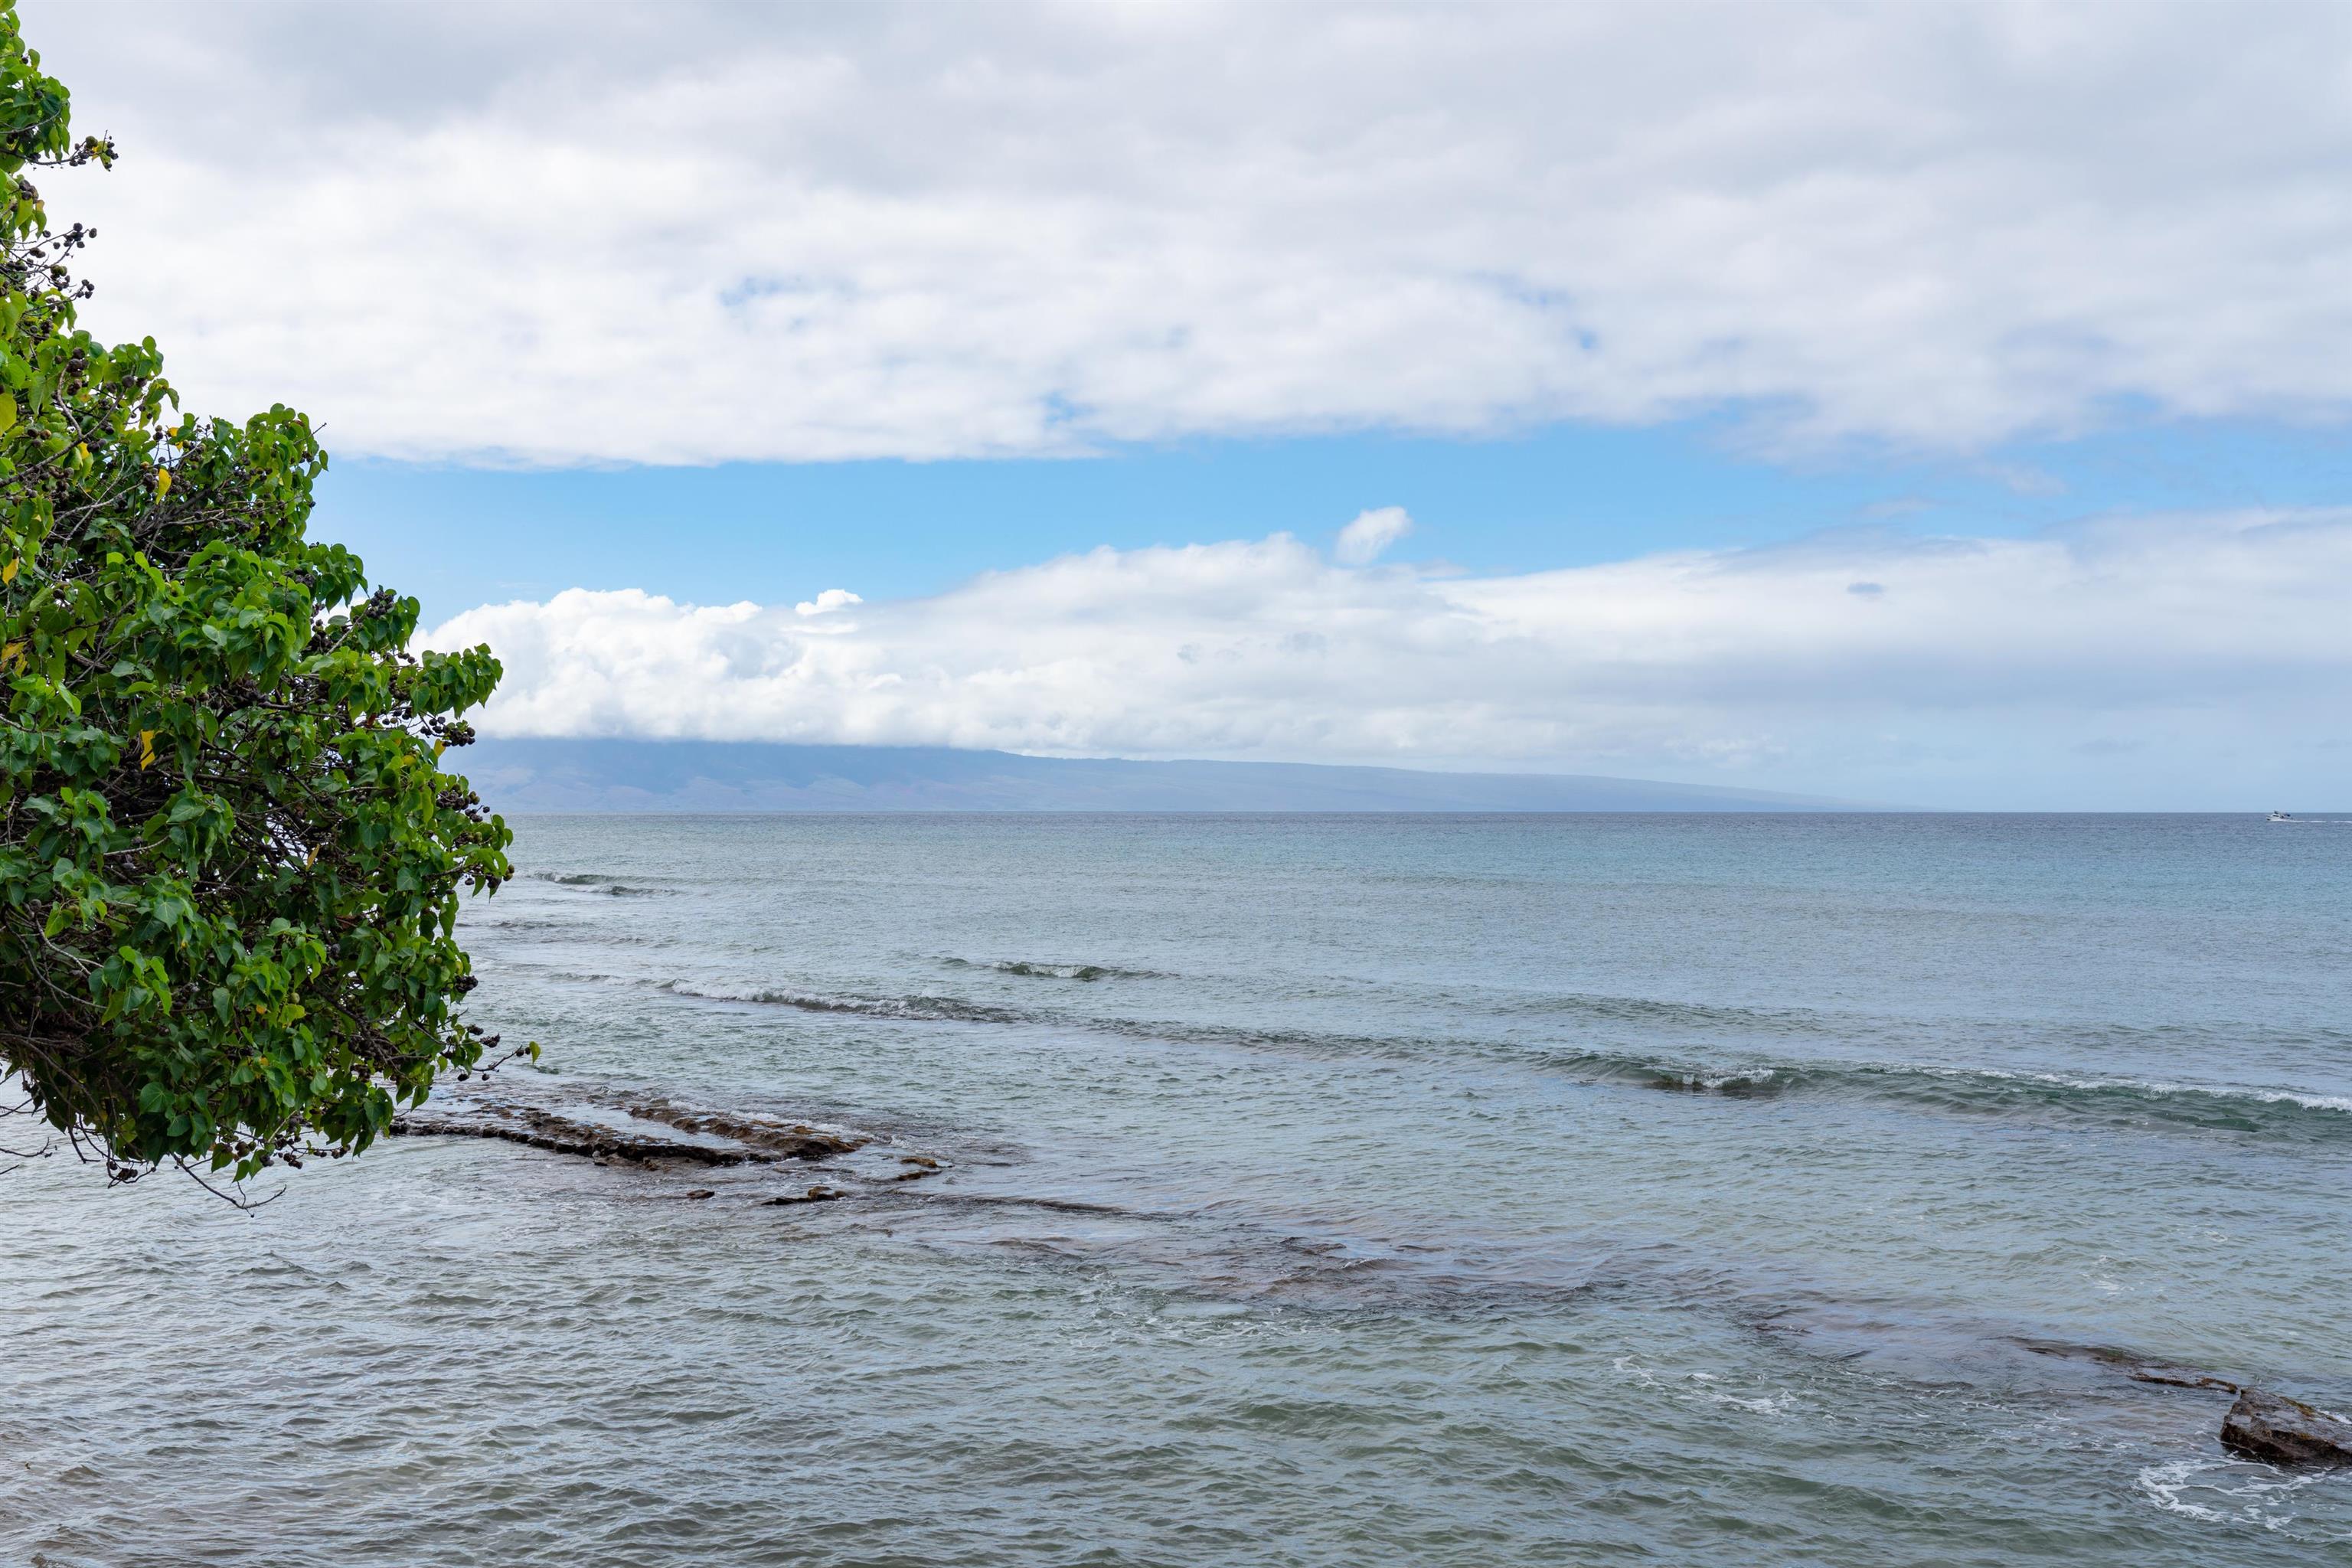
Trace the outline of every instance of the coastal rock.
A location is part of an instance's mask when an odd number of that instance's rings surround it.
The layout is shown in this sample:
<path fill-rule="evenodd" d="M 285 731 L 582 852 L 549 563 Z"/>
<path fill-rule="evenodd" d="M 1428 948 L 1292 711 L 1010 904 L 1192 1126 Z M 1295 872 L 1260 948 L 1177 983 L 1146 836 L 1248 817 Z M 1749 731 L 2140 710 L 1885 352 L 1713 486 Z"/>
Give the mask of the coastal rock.
<path fill-rule="evenodd" d="M 600 1163 L 619 1161 L 649 1166 L 671 1162 L 719 1167 L 797 1161 L 815 1162 L 855 1152 L 868 1139 L 756 1113 L 725 1113 L 679 1106 L 666 1100 L 590 1100 L 555 1108 L 516 1100 L 474 1097 L 460 1094 L 397 1117 L 389 1131 L 397 1135 L 470 1136 L 508 1141 L 560 1154 L 588 1157 Z"/>
<path fill-rule="evenodd" d="M 658 1122 L 685 1132 L 730 1140 L 770 1154 L 807 1161 L 816 1161 L 856 1151 L 867 1142 L 866 1138 L 750 1113 L 731 1113 L 680 1107 L 665 1100 L 631 1100 L 624 1109 L 633 1117 Z"/>
<path fill-rule="evenodd" d="M 2220 1390 L 2235 1394 L 2242 1391 L 2242 1384 L 2205 1371 L 2151 1360 L 2134 1351 L 2118 1347 L 2020 1336 L 2012 1342 L 2036 1354 L 2063 1359 L 2087 1361 L 2119 1370 L 2135 1382 L 2182 1388 Z"/>
<path fill-rule="evenodd" d="M 589 1157 L 602 1163 L 617 1159 L 647 1164 L 669 1161 L 716 1166 L 772 1162 L 776 1156 L 761 1152 L 686 1143 L 667 1139 L 637 1136 L 533 1108 L 488 1105 L 464 1115 L 406 1115 L 395 1118 L 389 1130 L 394 1135 L 469 1136 L 512 1142 L 554 1153 Z"/>
<path fill-rule="evenodd" d="M 811 1186 L 803 1194 L 785 1194 L 768 1199 L 762 1206 L 783 1206 L 803 1204 L 832 1201 L 845 1197 L 846 1194 L 840 1190 L 821 1185 Z"/>
<path fill-rule="evenodd" d="M 2252 1389 L 2242 1390 L 2224 1418 L 2221 1438 L 2225 1447 L 2242 1455 L 2284 1466 L 2352 1466 L 2352 1423 L 2293 1399 Z"/>

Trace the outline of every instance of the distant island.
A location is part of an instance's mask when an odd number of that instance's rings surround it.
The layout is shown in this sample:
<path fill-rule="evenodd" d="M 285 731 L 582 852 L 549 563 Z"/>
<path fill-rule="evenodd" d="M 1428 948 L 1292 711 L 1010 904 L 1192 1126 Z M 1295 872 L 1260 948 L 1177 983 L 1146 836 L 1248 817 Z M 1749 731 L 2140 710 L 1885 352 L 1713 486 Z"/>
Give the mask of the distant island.
<path fill-rule="evenodd" d="M 503 813 L 686 813 L 817 811 L 1172 812 L 1780 812 L 1872 810 L 1852 802 L 1751 790 L 1590 775 L 1444 773 L 1396 768 L 1272 763 L 1041 758 L 1002 752 L 940 748 L 594 739 L 513 739 L 479 742 L 457 760 L 490 807 Z"/>

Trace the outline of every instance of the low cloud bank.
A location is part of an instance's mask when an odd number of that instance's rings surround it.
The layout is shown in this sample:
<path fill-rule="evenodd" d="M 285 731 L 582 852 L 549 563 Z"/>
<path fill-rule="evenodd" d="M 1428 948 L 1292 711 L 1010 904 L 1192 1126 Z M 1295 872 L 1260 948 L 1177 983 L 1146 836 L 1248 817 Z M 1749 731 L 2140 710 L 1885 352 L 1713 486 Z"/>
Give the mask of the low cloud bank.
<path fill-rule="evenodd" d="M 490 642 L 509 669 L 486 733 L 952 745 L 1067 755 L 1187 756 L 1659 773 L 1825 793 L 1988 804 L 2242 804 L 2237 792 L 2319 788 L 2341 774 L 2352 680 L 2352 511 L 2136 518 L 2030 539 L 1937 539 L 1851 532 L 1763 549 L 1660 554 L 1604 565 L 1488 578 L 1335 563 L 1295 538 L 1093 552 L 988 574 L 929 599 L 860 604 L 846 591 L 795 605 L 692 605 L 638 590 L 582 591 L 467 611 L 430 633 L 432 647 Z"/>
<path fill-rule="evenodd" d="M 2352 140 L 2352 9 L 2204 6 L 800 7 L 727 5 L 63 5 L 32 0 L 26 31 L 74 86 L 80 121 L 121 137 L 119 169 L 44 177 L 51 213 L 99 224 L 93 331 L 162 341 L 193 406 L 238 414 L 284 397 L 326 419 L 336 455 L 666 462 L 1054 453 L 1114 441 L 1375 427 L 1487 433 L 1565 419 L 1644 423 L 1731 407 L 1776 446 L 1871 438 L 1945 449 L 2097 424 L 2121 408 L 2244 418 L 2339 419 L 2352 409 L 2352 206 L 2341 195 Z"/>

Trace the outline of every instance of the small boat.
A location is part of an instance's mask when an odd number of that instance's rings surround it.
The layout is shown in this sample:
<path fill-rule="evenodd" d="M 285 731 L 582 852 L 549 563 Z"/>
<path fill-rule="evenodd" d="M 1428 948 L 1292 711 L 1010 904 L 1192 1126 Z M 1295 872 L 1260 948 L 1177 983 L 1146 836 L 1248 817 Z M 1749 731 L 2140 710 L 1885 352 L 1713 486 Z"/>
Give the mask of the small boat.
<path fill-rule="evenodd" d="M 2290 823 L 2295 820 L 2291 814 L 2274 810 L 2268 816 L 2268 821 L 2273 823 Z"/>

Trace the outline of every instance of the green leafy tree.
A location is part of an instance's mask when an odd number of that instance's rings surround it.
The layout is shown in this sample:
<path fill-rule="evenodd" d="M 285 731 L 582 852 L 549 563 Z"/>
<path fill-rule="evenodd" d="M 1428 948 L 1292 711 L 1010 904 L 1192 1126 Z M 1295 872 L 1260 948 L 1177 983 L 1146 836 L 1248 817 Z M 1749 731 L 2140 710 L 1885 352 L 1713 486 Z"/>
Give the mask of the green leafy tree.
<path fill-rule="evenodd" d="M 487 700 L 501 673 L 488 649 L 409 655 L 417 602 L 369 588 L 356 556 L 304 536 L 324 455 L 305 416 L 278 405 L 240 424 L 180 414 L 153 341 L 106 347 L 78 328 L 70 260 L 93 236 L 79 225 L 53 232 L 29 169 L 112 164 L 110 142 L 69 135 L 68 92 L 24 46 L 13 0 L 0 0 L 0 1061 L 22 1092 L 14 1113 L 45 1124 L 124 1181 L 168 1162 L 248 1177 L 270 1163 L 362 1150 L 446 1069 L 478 1068 L 498 1042 L 461 1018 L 460 1001 L 476 983 L 453 930 L 461 889 L 494 890 L 508 875 L 509 830 L 439 759 L 473 737 L 458 715 Z"/>

